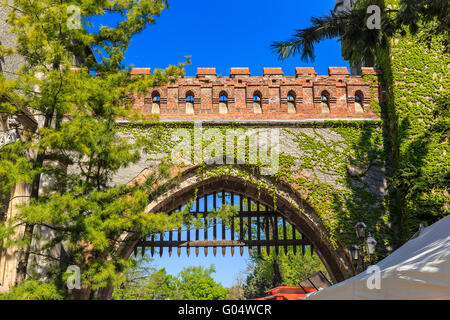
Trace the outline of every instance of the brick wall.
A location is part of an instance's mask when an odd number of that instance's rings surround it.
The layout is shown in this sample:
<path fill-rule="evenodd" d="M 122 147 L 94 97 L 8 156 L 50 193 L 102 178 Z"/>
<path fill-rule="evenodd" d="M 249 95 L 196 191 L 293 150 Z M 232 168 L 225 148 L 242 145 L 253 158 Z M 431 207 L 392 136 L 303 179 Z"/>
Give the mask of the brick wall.
<path fill-rule="evenodd" d="M 379 116 L 370 110 L 370 102 L 373 97 L 377 102 L 379 98 L 379 85 L 372 85 L 363 81 L 361 77 L 351 76 L 346 67 L 329 67 L 329 76 L 318 76 L 313 68 L 296 68 L 296 76 L 284 76 L 282 68 L 264 68 L 263 76 L 251 76 L 248 68 L 231 68 L 229 77 L 217 76 L 215 68 L 198 68 L 196 77 L 188 77 L 180 78 L 176 83 L 161 87 L 152 89 L 145 95 L 137 97 L 134 108 L 139 109 L 145 115 L 150 115 L 153 110 L 159 110 L 159 118 L 167 120 L 220 119 L 229 120 L 252 119 L 278 119 L 282 120 L 323 119 L 379 119 Z M 194 95 L 194 114 L 186 114 L 186 95 Z M 363 112 L 355 112 L 355 96 L 358 91 L 361 97 Z M 132 75 L 150 74 L 150 68 L 136 68 L 131 71 Z M 288 113 L 288 95 L 293 97 L 295 104 L 295 113 Z M 263 113 L 256 113 L 254 98 L 256 93 L 261 97 L 260 106 Z M 220 96 L 226 96 L 226 112 L 219 113 Z M 323 111 L 323 92 L 328 98 L 329 113 Z M 364 68 L 363 73 L 375 74 L 374 68 Z M 160 108 L 151 108 L 154 103 L 158 104 Z M 159 102 L 155 102 L 154 96 L 159 96 Z"/>

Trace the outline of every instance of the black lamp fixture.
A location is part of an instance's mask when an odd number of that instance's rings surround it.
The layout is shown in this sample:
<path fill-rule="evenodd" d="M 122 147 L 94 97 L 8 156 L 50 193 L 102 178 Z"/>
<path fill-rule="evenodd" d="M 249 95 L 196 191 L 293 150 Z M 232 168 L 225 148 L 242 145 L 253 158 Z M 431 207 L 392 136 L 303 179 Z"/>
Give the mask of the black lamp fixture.
<path fill-rule="evenodd" d="M 366 251 L 370 258 L 370 263 L 372 263 L 372 257 L 376 251 L 376 241 L 373 236 L 369 232 L 369 236 L 365 239 L 366 235 L 366 230 L 367 226 L 364 222 L 360 220 L 355 226 L 356 233 L 357 237 L 360 242 L 361 247 L 353 243 L 349 248 L 349 253 L 355 265 L 356 270 L 364 271 L 366 269 L 364 255 L 364 251 Z"/>

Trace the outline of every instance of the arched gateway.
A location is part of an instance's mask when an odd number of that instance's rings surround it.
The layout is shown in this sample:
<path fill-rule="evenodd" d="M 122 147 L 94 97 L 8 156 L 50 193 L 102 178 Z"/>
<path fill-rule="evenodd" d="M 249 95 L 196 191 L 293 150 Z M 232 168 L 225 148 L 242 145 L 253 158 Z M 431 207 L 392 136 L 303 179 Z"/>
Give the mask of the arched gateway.
<path fill-rule="evenodd" d="M 161 89 L 160 122 L 142 124 L 125 121 L 124 135 L 136 136 L 136 134 L 155 135 L 158 155 L 149 156 L 150 162 L 143 161 L 131 167 L 119 171 L 112 183 L 141 183 L 156 170 L 162 158 L 176 155 L 183 159 L 182 164 L 175 168 L 170 179 L 158 182 L 160 193 L 149 195 L 148 212 L 175 212 L 194 199 L 192 214 L 206 220 L 210 205 L 215 209 L 218 202 L 224 201 L 237 207 L 237 214 L 225 224 L 213 224 L 213 229 L 198 227 L 182 235 L 180 230 L 169 230 L 165 234 L 130 242 L 117 253 L 127 258 L 139 247 L 152 253 L 178 254 L 183 249 L 189 254 L 227 252 L 240 254 L 245 247 L 255 250 L 284 250 L 288 246 L 301 250 L 310 245 L 322 261 L 334 283 L 341 282 L 355 273 L 346 249 L 352 237 L 353 224 L 366 212 L 370 212 L 374 221 L 379 221 L 383 215 L 386 196 L 384 170 L 384 160 L 375 163 L 371 158 L 380 151 L 383 131 L 377 110 L 372 109 L 378 105 L 378 87 L 374 70 L 367 68 L 362 73 L 372 81 L 366 82 L 360 77 L 351 78 L 346 68 L 330 68 L 328 76 L 317 76 L 313 68 L 296 68 L 296 77 L 285 77 L 280 68 L 265 68 L 263 77 L 251 77 L 247 68 L 231 68 L 230 77 L 217 77 L 214 68 L 198 68 L 197 77 L 187 77 Z M 355 112 L 354 104 L 356 92 L 364 92 L 364 113 Z M 185 98 L 188 91 L 195 97 L 193 114 L 185 111 Z M 254 92 L 260 93 L 261 113 L 253 113 Z M 328 93 L 329 112 L 322 113 L 321 100 L 324 90 Z M 228 113 L 221 113 L 219 109 L 220 97 L 226 92 Z M 145 96 L 137 97 L 135 107 L 146 113 Z M 288 111 L 290 102 L 295 104 L 295 113 Z M 202 145 L 199 156 L 195 145 Z M 251 148 L 256 148 L 252 159 Z M 359 201 L 359 196 L 365 196 L 364 201 Z"/>
<path fill-rule="evenodd" d="M 252 234 L 235 234 L 236 238 L 231 240 L 222 239 L 195 243 L 199 238 L 196 231 L 196 239 L 173 239 L 165 242 L 142 240 L 133 242 L 121 249 L 120 254 L 124 257 L 129 257 L 137 247 L 156 247 L 179 248 L 196 250 L 200 247 L 222 248 L 234 248 L 253 247 L 257 250 L 271 250 L 282 250 L 289 245 L 304 251 L 304 246 L 310 245 L 321 259 L 334 283 L 340 282 L 352 275 L 351 263 L 345 250 L 341 248 L 334 248 L 329 239 L 329 235 L 313 208 L 304 201 L 293 186 L 276 182 L 273 178 L 256 175 L 249 176 L 244 179 L 237 174 L 238 172 L 232 169 L 222 175 L 210 176 L 209 170 L 194 166 L 175 173 L 173 178 L 160 183 L 168 186 L 162 194 L 149 203 L 147 210 L 151 212 L 170 212 L 176 210 L 193 199 L 195 194 L 197 201 L 195 213 L 206 213 L 205 205 L 199 205 L 202 198 L 206 202 L 208 197 L 215 194 L 224 194 L 238 209 L 239 215 L 235 216 L 234 222 L 237 229 L 245 223 L 251 221 L 252 225 L 260 225 L 256 232 L 256 239 L 252 239 Z M 277 225 L 284 226 L 290 224 L 297 231 L 293 237 L 292 232 L 288 235 L 285 227 L 281 233 L 273 228 L 273 221 L 277 221 Z M 150 173 L 147 168 L 130 183 L 137 183 Z M 253 181 L 263 182 L 266 187 L 261 187 Z M 275 187 L 277 191 L 277 198 L 271 192 Z M 243 206 L 243 199 L 247 199 L 247 204 Z M 249 208 L 249 203 L 254 204 L 254 208 Z M 272 219 L 269 227 L 268 220 Z M 251 171 L 246 171 L 251 175 Z"/>

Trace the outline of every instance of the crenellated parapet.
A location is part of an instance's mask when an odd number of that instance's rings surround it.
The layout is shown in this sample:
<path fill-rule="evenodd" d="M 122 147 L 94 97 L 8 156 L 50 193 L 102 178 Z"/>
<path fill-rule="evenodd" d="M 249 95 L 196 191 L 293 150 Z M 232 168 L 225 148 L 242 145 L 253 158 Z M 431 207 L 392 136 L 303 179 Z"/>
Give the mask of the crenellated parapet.
<path fill-rule="evenodd" d="M 370 107 L 379 104 L 379 88 L 377 82 L 369 82 L 362 80 L 366 74 L 378 74 L 373 68 L 364 68 L 362 76 L 351 76 L 346 67 L 328 67 L 328 76 L 318 76 L 313 68 L 296 68 L 295 76 L 285 76 L 281 68 L 263 68 L 263 76 L 251 76 L 249 68 L 232 68 L 228 77 L 217 75 L 215 68 L 198 68 L 196 76 L 180 78 L 177 82 L 161 87 L 151 89 L 147 94 L 137 97 L 135 101 L 135 107 L 145 115 L 158 114 L 160 119 L 173 120 L 215 119 L 232 120 L 277 119 L 284 120 L 331 119 L 379 119 L 379 114 Z M 150 68 L 135 68 L 131 70 L 131 75 L 143 75 L 152 73 Z"/>

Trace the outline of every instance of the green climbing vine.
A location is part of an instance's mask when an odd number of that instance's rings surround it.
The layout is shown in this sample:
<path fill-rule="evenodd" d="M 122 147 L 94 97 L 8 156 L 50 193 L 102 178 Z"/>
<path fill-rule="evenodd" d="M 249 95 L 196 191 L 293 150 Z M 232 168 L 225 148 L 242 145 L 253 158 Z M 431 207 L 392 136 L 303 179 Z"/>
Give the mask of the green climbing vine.
<path fill-rule="evenodd" d="M 381 82 L 385 91 L 384 112 L 392 142 L 393 168 L 392 187 L 394 191 L 391 212 L 398 230 L 398 245 L 408 240 L 417 230 L 419 222 L 432 223 L 450 213 L 450 197 L 449 193 L 450 169 L 449 131 L 450 125 L 449 103 L 450 99 L 450 85 L 449 76 L 450 54 L 444 50 L 445 35 L 429 37 L 429 29 L 433 27 L 434 22 L 420 25 L 419 34 L 411 35 L 407 28 L 392 38 L 388 48 L 379 48 L 376 57 L 377 65 L 382 71 Z M 395 9 L 400 0 L 386 0 L 385 5 Z"/>
<path fill-rule="evenodd" d="M 378 174 L 384 175 L 388 160 L 385 150 L 387 143 L 382 121 L 334 121 L 299 123 L 294 127 L 280 128 L 280 147 L 278 159 L 278 170 L 270 176 L 260 175 L 264 164 L 259 161 L 250 164 L 248 136 L 245 155 L 245 163 L 241 165 L 227 164 L 209 164 L 203 162 L 196 167 L 198 174 L 208 177 L 233 176 L 255 185 L 257 190 L 256 198 L 260 198 L 263 189 L 273 198 L 273 205 L 276 209 L 278 198 L 286 195 L 280 185 L 289 185 L 295 188 L 306 203 L 312 207 L 329 233 L 329 239 L 335 247 L 346 246 L 355 241 L 354 224 L 361 218 L 365 220 L 370 230 L 380 241 L 379 257 L 384 256 L 392 242 L 392 233 L 390 228 L 389 205 L 386 188 Z M 172 136 L 176 129 L 185 128 L 193 138 L 196 130 L 207 130 L 211 127 L 206 125 L 201 129 L 196 128 L 193 122 L 132 122 L 123 124 L 123 134 L 129 135 L 135 139 L 148 138 L 150 144 L 144 147 L 149 152 L 148 159 L 170 162 L 170 155 L 177 142 Z M 224 137 L 227 129 L 239 129 L 246 133 L 250 130 L 259 128 L 232 123 L 215 126 Z M 224 155 L 235 158 L 238 152 L 236 143 L 231 155 L 225 154 L 226 148 L 223 144 Z M 358 175 L 350 175 L 351 167 L 361 171 Z M 208 148 L 212 140 L 202 142 L 202 149 Z M 298 208 L 299 214 L 303 214 L 302 208 Z M 379 171 L 369 172 L 377 167 Z M 378 192 L 381 187 L 384 192 Z"/>

